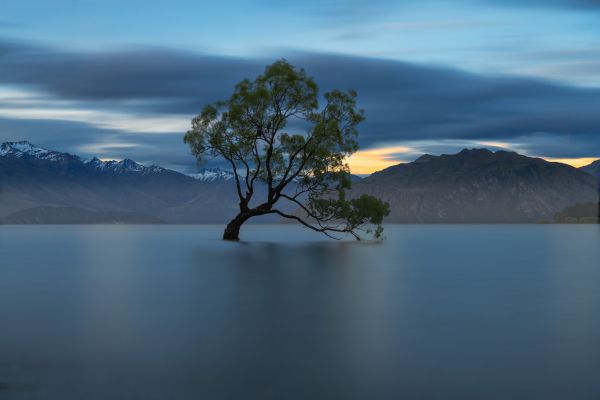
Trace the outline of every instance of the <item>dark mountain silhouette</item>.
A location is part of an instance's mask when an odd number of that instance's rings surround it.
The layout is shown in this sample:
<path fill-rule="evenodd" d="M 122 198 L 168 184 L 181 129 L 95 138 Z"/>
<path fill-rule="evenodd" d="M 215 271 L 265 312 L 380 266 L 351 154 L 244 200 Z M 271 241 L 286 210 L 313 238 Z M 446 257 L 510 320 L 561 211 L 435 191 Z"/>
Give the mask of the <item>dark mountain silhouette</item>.
<path fill-rule="evenodd" d="M 0 218 L 6 223 L 144 223 L 152 222 L 183 223 L 225 223 L 238 211 L 232 172 L 215 169 L 204 169 L 191 176 L 156 166 L 147 167 L 132 160 L 102 161 L 96 158 L 83 159 L 74 155 L 42 149 L 27 142 L 13 142 L 0 145 Z M 504 151 L 464 150 L 458 154 L 437 156 L 425 155 L 411 163 L 396 165 L 363 179 L 355 178 L 351 195 L 371 194 L 390 202 L 391 212 L 388 222 L 527 222 L 552 221 L 556 213 L 569 206 L 589 202 L 598 203 L 598 180 L 586 172 L 560 163 L 553 163 Z M 265 222 L 278 220 L 263 218 Z"/>
<path fill-rule="evenodd" d="M 100 212 L 114 211 L 146 216 L 172 223 L 224 222 L 235 210 L 235 192 L 227 173 L 215 176 L 214 171 L 192 177 L 170 170 L 155 166 L 147 167 L 130 160 L 103 162 L 96 158 L 88 160 L 69 154 L 38 148 L 27 142 L 4 143 L 0 147 L 0 218 L 24 210 L 42 206 L 57 207 L 68 207 Z M 212 179 L 205 179 L 209 174 Z"/>
<path fill-rule="evenodd" d="M 567 207 L 556 214 L 553 221 L 557 223 L 600 223 L 600 203 L 583 203 Z"/>
<path fill-rule="evenodd" d="M 597 160 L 592 163 L 586 166 L 580 168 L 580 170 L 581 170 L 594 176 L 598 178 L 600 178 L 600 160 Z"/>
<path fill-rule="evenodd" d="M 566 164 L 548 162 L 542 159 L 528 157 L 511 152 L 503 151 L 492 152 L 485 149 L 466 149 L 457 154 L 436 156 L 425 155 L 410 163 L 396 165 L 375 173 L 354 185 L 352 194 L 356 196 L 366 192 L 390 202 L 391 211 L 388 222 L 422 222 L 426 223 L 467 222 L 535 222 L 552 219 L 557 212 L 571 205 L 587 202 L 598 202 L 598 181 L 590 175 Z"/>

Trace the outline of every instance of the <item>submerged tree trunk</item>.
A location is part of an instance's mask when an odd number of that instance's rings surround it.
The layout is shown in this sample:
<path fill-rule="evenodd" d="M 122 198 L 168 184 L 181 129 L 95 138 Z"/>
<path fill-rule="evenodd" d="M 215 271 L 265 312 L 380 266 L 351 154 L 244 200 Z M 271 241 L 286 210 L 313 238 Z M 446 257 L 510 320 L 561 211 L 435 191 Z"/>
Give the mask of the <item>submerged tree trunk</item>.
<path fill-rule="evenodd" d="M 229 222 L 224 231 L 223 236 L 223 240 L 227 240 L 238 241 L 239 239 L 239 232 L 242 225 L 245 221 L 251 217 L 251 215 L 243 213 L 239 213 L 234 219 Z"/>

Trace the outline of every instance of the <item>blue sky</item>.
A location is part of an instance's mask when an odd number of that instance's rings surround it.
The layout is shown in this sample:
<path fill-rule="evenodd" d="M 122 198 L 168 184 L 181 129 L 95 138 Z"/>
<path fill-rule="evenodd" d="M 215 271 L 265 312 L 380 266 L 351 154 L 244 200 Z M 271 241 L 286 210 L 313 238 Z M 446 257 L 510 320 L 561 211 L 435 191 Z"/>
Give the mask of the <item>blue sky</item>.
<path fill-rule="evenodd" d="M 600 82 L 600 0 L 564 0 L 344 1 L 331 0 L 294 2 L 264 0 L 219 2 L 130 0 L 28 1 L 3 0 L 0 6 L 0 141 L 27 139 L 37 144 L 76 153 L 117 159 L 126 157 L 188 171 L 195 169 L 194 160 L 180 140 L 191 118 L 205 103 L 227 97 L 232 85 L 242 78 L 256 76 L 266 64 L 283 57 L 307 69 L 324 88 L 356 88 L 368 116 L 360 135 L 363 151 L 353 161 L 358 172 L 410 160 L 423 153 L 448 153 L 467 147 L 509 148 L 531 155 L 580 163 L 600 156 Z"/>

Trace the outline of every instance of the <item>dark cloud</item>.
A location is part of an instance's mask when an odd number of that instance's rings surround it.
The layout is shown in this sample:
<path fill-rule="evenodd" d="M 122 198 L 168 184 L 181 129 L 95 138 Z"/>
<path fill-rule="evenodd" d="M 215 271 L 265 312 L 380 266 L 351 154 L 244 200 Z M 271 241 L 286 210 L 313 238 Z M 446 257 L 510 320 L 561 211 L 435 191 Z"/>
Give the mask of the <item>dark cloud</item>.
<path fill-rule="evenodd" d="M 361 144 L 365 146 L 394 142 L 428 140 L 487 140 L 519 142 L 536 154 L 556 157 L 599 156 L 600 150 L 600 89 L 576 87 L 540 80 L 502 76 L 485 76 L 448 68 L 418 65 L 396 61 L 326 54 L 288 52 L 286 57 L 296 65 L 303 67 L 316 78 L 324 90 L 354 88 L 358 90 L 361 106 L 367 110 L 367 119 L 361 130 Z M 24 85 L 38 89 L 57 99 L 73 101 L 85 107 L 108 109 L 125 112 L 174 114 L 186 119 L 199 110 L 203 104 L 227 97 L 236 82 L 243 78 L 256 76 L 273 58 L 234 58 L 200 54 L 170 49 L 136 48 L 114 52 L 69 52 L 7 40 L 0 42 L 0 84 Z M 175 150 L 181 151 L 180 137 L 169 139 L 178 145 L 163 153 L 176 160 Z M 137 135 L 138 143 L 152 143 L 154 135 Z M 41 135 L 39 129 L 32 129 L 30 138 L 33 142 Z M 73 141 L 73 135 L 56 132 L 56 137 Z M 150 159 L 150 147 L 146 147 L 144 159 Z"/>
<path fill-rule="evenodd" d="M 67 52 L 39 46 L 5 40 L 0 42 L 0 54 L 3 58 L 0 68 L 0 82 L 32 85 L 40 89 L 64 98 L 80 100 L 121 100 L 142 99 L 151 101 L 159 99 L 172 109 L 171 103 L 190 106 L 189 102 L 195 99 L 218 99 L 242 77 L 255 75 L 263 69 L 264 62 L 260 61 L 205 55 L 201 55 L 168 49 L 138 48 L 113 52 Z M 181 107 L 180 111 L 190 111 Z"/>
<path fill-rule="evenodd" d="M 490 140 L 524 140 L 527 136 L 544 134 L 572 138 L 573 142 L 585 143 L 586 153 L 600 154 L 600 90 L 571 87 L 545 81 L 520 78 L 482 76 L 444 68 L 435 68 L 397 62 L 350 57 L 318 55 L 300 55 L 291 59 L 313 73 L 327 87 L 354 88 L 358 90 L 363 105 L 367 110 L 368 119 L 365 125 L 364 144 L 401 140 L 455 139 Z M 554 154 L 568 151 L 556 148 Z"/>
<path fill-rule="evenodd" d="M 194 157 L 190 152 L 188 147 L 184 144 L 180 135 L 171 133 L 144 135 L 118 130 L 96 128 L 80 122 L 48 120 L 23 120 L 0 118 L 0 142 L 28 140 L 39 146 L 58 151 L 66 152 L 86 158 L 97 157 L 116 158 L 120 159 L 129 158 L 148 165 L 158 165 L 188 173 L 196 172 L 198 166 Z"/>

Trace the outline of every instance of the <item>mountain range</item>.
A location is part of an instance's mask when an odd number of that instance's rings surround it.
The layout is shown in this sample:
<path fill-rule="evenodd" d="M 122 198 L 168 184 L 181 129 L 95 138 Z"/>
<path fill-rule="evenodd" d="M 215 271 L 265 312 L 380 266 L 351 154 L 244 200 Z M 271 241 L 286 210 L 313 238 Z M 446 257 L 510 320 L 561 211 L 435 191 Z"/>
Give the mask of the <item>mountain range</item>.
<path fill-rule="evenodd" d="M 4 143 L 0 147 L 0 218 L 12 222 L 29 221 L 26 210 L 33 210 L 39 216 L 41 206 L 48 220 L 55 221 L 52 210 L 62 215 L 65 211 L 57 208 L 67 207 L 80 213 L 84 210 L 97 213 L 118 212 L 116 222 L 136 222 L 141 219 L 156 220 L 172 223 L 221 223 L 236 211 L 234 187 L 229 182 L 233 175 L 224 171 L 202 170 L 192 177 L 175 171 L 155 166 L 147 167 L 128 159 L 120 161 L 102 161 L 97 158 L 85 159 L 66 153 L 51 151 L 37 147 L 27 142 Z M 98 214 L 100 221 L 105 218 Z"/>
<path fill-rule="evenodd" d="M 590 174 L 598 178 L 600 178 L 600 160 L 597 160 L 592 163 L 586 166 L 580 168 L 581 170 Z"/>
<path fill-rule="evenodd" d="M 197 174 L 187 175 L 157 166 L 145 166 L 128 159 L 120 161 L 103 161 L 97 158 L 85 159 L 71 154 L 44 149 L 27 142 L 8 142 L 0 145 L 0 220 L 7 223 L 225 223 L 238 211 L 232 172 L 216 169 L 200 169 Z M 598 203 L 598 162 L 581 169 L 505 151 L 492 152 L 484 149 L 466 149 L 455 155 L 425 155 L 410 163 L 400 164 L 375 173 L 363 179 L 353 177 L 352 197 L 365 193 L 375 195 L 389 202 L 392 210 L 387 222 L 443 223 L 448 222 L 537 222 L 551 220 L 555 214 L 567 207 L 582 203 Z"/>
<path fill-rule="evenodd" d="M 581 203 L 593 202 L 598 203 L 599 181 L 592 175 L 568 165 L 525 156 L 509 151 L 492 151 L 485 149 L 466 149 L 454 155 L 424 155 L 413 162 L 393 166 L 373 174 L 352 186 L 354 195 L 365 193 L 377 196 L 390 203 L 391 212 L 388 220 L 395 222 L 433 223 L 464 222 L 536 222 L 552 220 L 555 214 L 566 207 Z"/>

